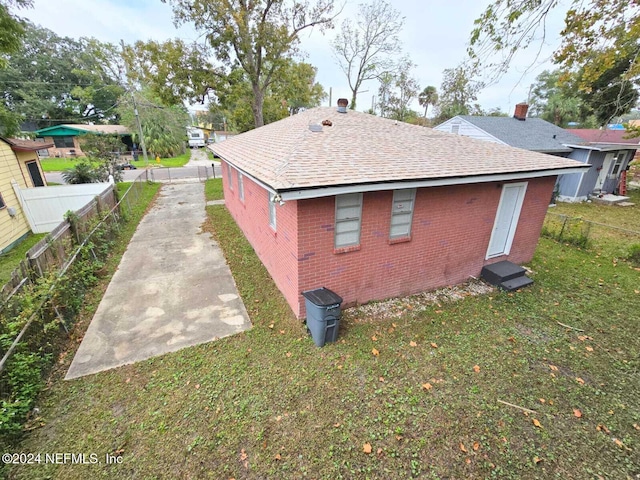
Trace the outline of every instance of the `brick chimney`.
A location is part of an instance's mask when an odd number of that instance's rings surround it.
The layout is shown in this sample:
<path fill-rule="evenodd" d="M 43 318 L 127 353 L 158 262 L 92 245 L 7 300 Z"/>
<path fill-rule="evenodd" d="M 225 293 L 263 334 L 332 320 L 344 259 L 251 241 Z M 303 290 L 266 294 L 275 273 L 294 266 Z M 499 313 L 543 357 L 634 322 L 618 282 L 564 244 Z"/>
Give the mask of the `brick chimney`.
<path fill-rule="evenodd" d="M 528 111 L 529 105 L 526 103 L 520 103 L 515 106 L 515 111 L 513 117 L 518 120 L 523 121 L 525 122 Z"/>

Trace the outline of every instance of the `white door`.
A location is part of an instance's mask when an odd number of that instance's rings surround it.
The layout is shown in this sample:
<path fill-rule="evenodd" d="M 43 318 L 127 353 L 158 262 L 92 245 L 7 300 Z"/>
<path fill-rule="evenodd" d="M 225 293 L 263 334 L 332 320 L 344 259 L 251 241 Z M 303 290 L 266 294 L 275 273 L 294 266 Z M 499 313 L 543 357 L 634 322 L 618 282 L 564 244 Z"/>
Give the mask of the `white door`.
<path fill-rule="evenodd" d="M 603 162 L 603 166 L 599 173 L 595 186 L 595 190 L 600 191 L 602 188 L 606 180 L 610 170 L 615 154 L 616 153 L 608 153 L 605 157 Z"/>
<path fill-rule="evenodd" d="M 527 186 L 527 182 L 523 183 L 513 183 L 504 185 L 502 191 L 490 240 L 486 258 L 490 258 L 509 254 L 516 230 Z"/>

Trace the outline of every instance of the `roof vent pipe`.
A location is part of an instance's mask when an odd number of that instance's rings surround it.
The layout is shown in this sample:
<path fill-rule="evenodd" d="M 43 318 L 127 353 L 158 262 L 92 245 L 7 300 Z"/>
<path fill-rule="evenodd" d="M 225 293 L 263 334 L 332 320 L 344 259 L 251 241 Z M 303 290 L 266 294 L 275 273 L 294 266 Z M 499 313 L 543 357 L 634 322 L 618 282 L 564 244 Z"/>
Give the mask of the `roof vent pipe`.
<path fill-rule="evenodd" d="M 347 113 L 348 100 L 344 98 L 340 98 L 337 102 L 338 106 L 337 111 L 340 113 Z"/>

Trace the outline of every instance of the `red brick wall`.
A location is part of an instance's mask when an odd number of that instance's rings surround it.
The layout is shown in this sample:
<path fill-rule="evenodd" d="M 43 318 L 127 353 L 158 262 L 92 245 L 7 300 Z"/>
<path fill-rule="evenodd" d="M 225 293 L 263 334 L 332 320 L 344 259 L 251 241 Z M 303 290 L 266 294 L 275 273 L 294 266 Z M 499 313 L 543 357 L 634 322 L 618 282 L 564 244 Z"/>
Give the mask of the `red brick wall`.
<path fill-rule="evenodd" d="M 556 177 L 529 180 L 518 227 L 509 256 L 485 260 L 486 253 L 503 184 L 493 183 L 451 187 L 418 188 L 413 219 L 411 241 L 389 245 L 389 233 L 392 191 L 364 193 L 360 250 L 334 254 L 334 231 L 335 197 L 298 201 L 299 241 L 298 245 L 299 273 L 299 292 L 324 286 L 341 295 L 347 305 L 415 293 L 466 281 L 471 276 L 478 276 L 483 265 L 507 258 L 515 263 L 527 263 L 533 256 Z M 299 296 L 299 310 L 288 300 L 297 315 L 304 317 L 304 298 Z"/>
<path fill-rule="evenodd" d="M 238 194 L 237 171 L 231 167 L 233 190 L 228 187 L 228 164 L 222 161 L 224 195 L 226 207 L 241 229 L 292 308 L 297 314 L 299 290 L 298 291 L 297 250 L 297 202 L 289 202 L 276 206 L 276 231 L 269 225 L 268 192 L 245 176 L 243 177 L 244 193 L 244 202 L 240 201 Z"/>
<path fill-rule="evenodd" d="M 478 276 L 483 265 L 505 259 L 521 264 L 530 261 L 534 253 L 556 177 L 529 180 L 519 222 L 509 256 L 485 260 L 486 253 L 502 189 L 502 183 L 477 184 L 465 186 L 422 188 L 417 193 L 410 241 L 389 244 L 389 234 L 392 191 L 366 193 L 363 197 L 363 213 L 360 248 L 346 253 L 334 253 L 334 231 L 335 197 L 286 202 L 283 206 L 277 206 L 277 228 L 275 232 L 269 225 L 268 192 L 245 176 L 244 181 L 245 201 L 239 201 L 236 169 L 232 169 L 233 190 L 228 185 L 227 164 L 223 161 L 223 181 L 226 206 L 276 283 L 294 312 L 301 318 L 305 316 L 304 299 L 299 292 L 324 286 L 330 288 L 343 297 L 346 305 L 415 293 L 466 281 L 471 276 Z"/>

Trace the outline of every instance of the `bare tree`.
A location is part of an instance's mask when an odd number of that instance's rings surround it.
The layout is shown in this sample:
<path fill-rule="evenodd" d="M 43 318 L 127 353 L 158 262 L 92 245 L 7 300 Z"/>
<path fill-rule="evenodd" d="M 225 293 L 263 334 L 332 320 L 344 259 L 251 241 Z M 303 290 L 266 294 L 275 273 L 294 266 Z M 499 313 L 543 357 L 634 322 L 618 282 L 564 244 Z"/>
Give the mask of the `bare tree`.
<path fill-rule="evenodd" d="M 397 10 L 383 0 L 373 0 L 372 4 L 360 4 L 358 9 L 357 20 L 345 19 L 342 24 L 341 31 L 333 41 L 333 51 L 339 66 L 347 77 L 352 94 L 350 109 L 356 109 L 356 96 L 363 82 L 377 78 L 384 72 L 391 70 L 393 65 L 393 56 L 400 52 L 401 46 L 398 34 L 404 23 L 404 19 Z"/>

